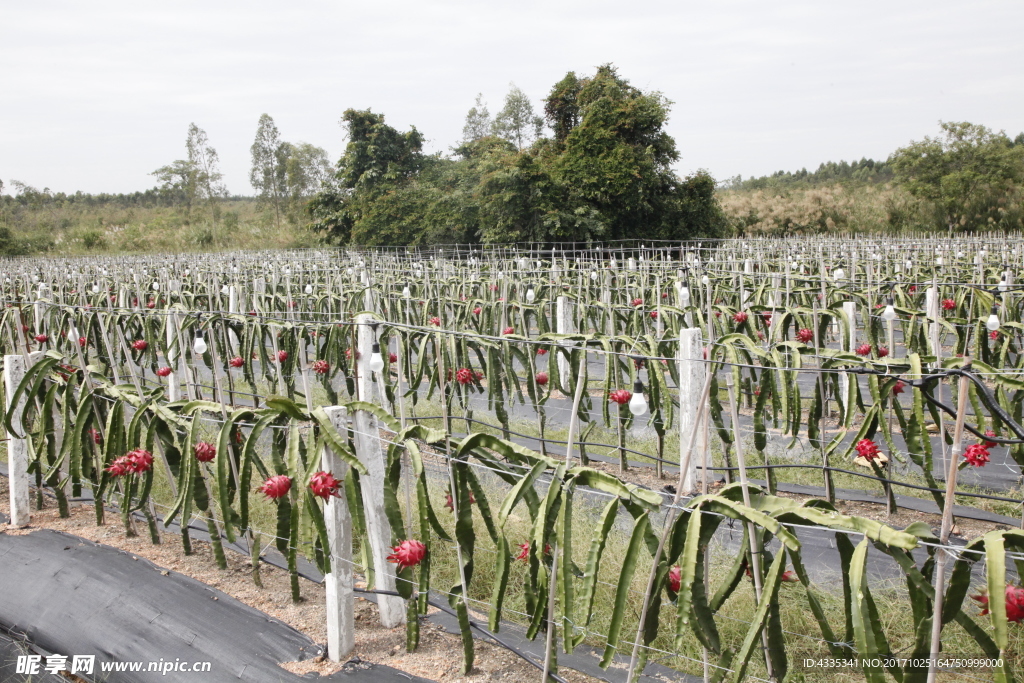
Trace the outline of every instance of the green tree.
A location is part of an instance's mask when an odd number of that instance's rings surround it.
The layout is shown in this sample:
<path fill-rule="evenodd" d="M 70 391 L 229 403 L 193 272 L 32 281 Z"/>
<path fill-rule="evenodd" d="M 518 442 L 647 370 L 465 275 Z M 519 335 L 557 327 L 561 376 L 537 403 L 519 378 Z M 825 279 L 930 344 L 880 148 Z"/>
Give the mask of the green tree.
<path fill-rule="evenodd" d="M 890 159 L 897 180 L 903 183 L 912 194 L 933 202 L 941 213 L 943 225 L 951 229 L 978 229 L 1000 223 L 1001 207 L 1024 179 L 1024 147 L 1014 144 L 1003 132 L 995 133 L 984 126 L 967 122 L 940 122 L 941 134 L 934 138 L 926 137 L 896 151 Z"/>
<path fill-rule="evenodd" d="M 503 107 L 496 116 L 493 125 L 493 134 L 512 142 L 520 152 L 534 140 L 540 137 L 543 125 L 543 119 L 535 114 L 531 103 L 527 95 L 512 82 Z"/>
<path fill-rule="evenodd" d="M 463 144 L 470 143 L 493 134 L 492 133 L 494 122 L 485 103 L 482 101 L 482 93 L 477 95 L 474 106 L 468 111 L 463 129 Z"/>
<path fill-rule="evenodd" d="M 280 230 L 281 205 L 286 195 L 287 179 L 287 159 L 291 151 L 291 146 L 280 139 L 279 132 L 271 116 L 265 113 L 260 117 L 254 142 L 251 147 L 251 156 L 250 183 L 257 192 L 261 202 L 273 206 L 276 226 Z"/>
<path fill-rule="evenodd" d="M 218 166 L 219 158 L 216 150 L 209 145 L 207 134 L 194 123 L 190 123 L 186 141 L 187 159 L 177 160 L 150 173 L 161 182 L 161 190 L 165 193 L 177 198 L 185 207 L 187 223 L 191 223 L 193 209 L 200 202 L 206 201 L 211 208 L 213 220 L 217 218 L 219 211 L 217 200 L 227 194 Z"/>
<path fill-rule="evenodd" d="M 408 227 L 405 221 L 422 209 L 424 203 L 418 195 L 416 187 L 406 187 L 427 162 L 422 152 L 423 137 L 414 127 L 403 133 L 385 123 L 384 115 L 367 110 L 348 109 L 342 115 L 342 125 L 347 129 L 349 141 L 339 162 L 336 175 L 337 185 L 324 189 L 310 200 L 307 210 L 312 220 L 311 229 L 323 233 L 333 242 L 344 244 L 354 239 L 363 240 L 370 239 L 375 243 L 405 244 L 413 241 L 416 235 L 403 233 L 393 238 L 386 237 L 395 231 L 386 221 L 389 217 Z"/>

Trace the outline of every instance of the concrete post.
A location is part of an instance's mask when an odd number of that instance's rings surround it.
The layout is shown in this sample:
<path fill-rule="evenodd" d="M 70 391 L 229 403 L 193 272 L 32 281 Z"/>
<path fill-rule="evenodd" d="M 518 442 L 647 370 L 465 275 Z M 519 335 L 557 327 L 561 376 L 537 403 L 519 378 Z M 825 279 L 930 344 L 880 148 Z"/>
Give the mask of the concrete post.
<path fill-rule="evenodd" d="M 27 438 L 21 438 L 8 431 L 7 441 L 11 527 L 24 527 L 30 524 L 30 498 L 28 469 L 29 443 Z M 25 375 L 28 363 L 33 363 L 42 355 L 38 352 L 26 355 L 4 355 L 4 375 L 7 412 L 11 411 L 13 396 Z M 11 421 L 15 428 L 20 429 L 20 424 L 28 396 L 21 395 L 13 412 Z"/>
<path fill-rule="evenodd" d="M 680 434 L 680 447 L 685 449 L 685 444 L 690 443 L 689 434 L 695 429 L 703 429 L 703 425 L 696 424 L 695 420 L 702 395 L 707 370 L 704 362 L 702 336 L 700 328 L 686 328 L 681 330 L 678 359 L 680 384 L 679 388 L 680 408 L 679 416 Z M 682 479 L 683 487 L 680 493 L 684 495 L 695 491 L 697 486 L 696 467 L 699 461 L 703 467 L 708 465 L 706 446 L 704 452 L 694 452 L 690 459 L 688 471 L 684 473 Z M 706 421 L 708 412 L 706 409 L 702 421 Z M 686 454 L 681 452 L 680 459 L 684 458 Z"/>
<path fill-rule="evenodd" d="M 325 577 L 328 657 L 333 661 L 341 661 L 349 655 L 354 648 L 354 583 L 352 557 L 352 529 L 350 509 L 343 486 L 336 497 L 330 497 L 325 506 L 324 515 L 329 543 L 331 570 Z M 346 476 L 348 467 L 340 457 L 328 447 L 323 452 L 321 465 L 324 470 L 330 472 L 339 480 Z M 332 425 L 341 435 L 347 432 L 347 410 L 340 405 L 324 409 Z"/>

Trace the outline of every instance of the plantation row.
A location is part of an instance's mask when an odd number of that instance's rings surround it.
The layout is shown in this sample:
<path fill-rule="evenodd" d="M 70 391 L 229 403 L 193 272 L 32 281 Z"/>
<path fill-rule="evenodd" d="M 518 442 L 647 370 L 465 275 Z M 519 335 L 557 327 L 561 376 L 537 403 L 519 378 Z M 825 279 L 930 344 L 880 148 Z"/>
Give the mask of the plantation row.
<path fill-rule="evenodd" d="M 67 505 L 65 493 L 91 489 L 100 523 L 105 502 L 118 502 L 127 530 L 137 510 L 158 540 L 158 504 L 164 524 L 204 517 L 220 558 L 220 537 L 246 539 L 258 563 L 261 533 L 268 532 L 290 566 L 297 598 L 297 558 L 303 553 L 326 573 L 345 556 L 331 545 L 335 501 L 344 500 L 360 550 L 358 561 L 379 589 L 397 591 L 407 602 L 381 610 L 407 609 L 410 649 L 431 588 L 447 594 L 463 625 L 467 669 L 473 662 L 468 610 L 482 600 L 496 631 L 510 599 L 533 636 L 558 633 L 564 652 L 596 637 L 605 648 L 604 666 L 624 644 L 637 642 L 631 667 L 638 672 L 652 651 L 691 651 L 732 681 L 751 673 L 781 681 L 792 659 L 778 592 L 787 581 L 803 584 L 803 605 L 829 654 L 882 653 L 898 640 L 921 656 L 952 621 L 985 654 L 1006 657 L 998 675 L 1010 680 L 1013 601 L 994 600 L 984 627 L 967 603 L 974 563 L 984 559 L 988 595 L 1016 595 L 1004 569 L 1024 541 L 1019 531 L 993 531 L 954 556 L 948 586 L 943 578 L 949 529 L 936 535 L 922 524 L 901 531 L 836 512 L 834 474 L 872 481 L 892 499 L 897 463 L 944 509 L 957 491 L 955 471 L 1001 457 L 1010 475 L 996 482 L 998 500 L 1015 501 L 1021 457 L 1020 303 L 1008 269 L 990 252 L 978 260 L 954 250 L 943 263 L 893 263 L 899 245 L 807 243 L 802 250 L 769 241 L 622 251 L 431 254 L 359 253 L 256 254 L 58 263 L 23 261 L 5 263 L 0 339 L 7 359 L 28 357 L 23 377 L 6 389 L 8 432 L 27 436 L 30 468 Z M 885 633 L 866 570 L 871 547 L 901 567 L 915 616 L 911 634 Z M 844 568 L 841 619 L 821 608 L 828 598 L 810 577 L 796 523 L 833 535 Z M 800 504 L 773 494 L 790 461 L 777 463 L 776 442 L 814 463 L 826 500 Z M 708 562 L 723 519 L 740 520 L 743 540 L 726 569 L 711 579 Z M 636 485 L 628 468 L 643 464 L 680 469 L 673 499 Z M 723 616 L 752 589 L 744 630 L 737 634 Z M 709 494 L 713 472 L 739 481 Z M 745 482 L 755 469 L 765 476 L 766 491 Z M 918 667 L 889 673 L 913 680 L 927 672 Z M 617 477 L 602 461 L 618 462 Z"/>

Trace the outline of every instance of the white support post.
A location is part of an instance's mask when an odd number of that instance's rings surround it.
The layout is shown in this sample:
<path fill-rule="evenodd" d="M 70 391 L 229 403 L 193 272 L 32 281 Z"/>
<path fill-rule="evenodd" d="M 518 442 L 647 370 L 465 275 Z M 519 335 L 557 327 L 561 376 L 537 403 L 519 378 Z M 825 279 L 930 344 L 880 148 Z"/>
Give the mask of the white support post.
<path fill-rule="evenodd" d="M 558 296 L 556 299 L 556 332 L 559 334 L 571 334 L 575 333 L 574 303 L 567 296 Z M 569 363 L 568 359 L 559 354 L 557 358 L 559 376 L 563 386 L 568 386 L 567 378 L 571 375 Z"/>
<path fill-rule="evenodd" d="M 325 506 L 324 515 L 329 544 L 331 571 L 325 577 L 328 657 L 333 661 L 341 661 L 354 650 L 354 582 L 352 558 L 352 524 L 350 511 L 344 487 L 338 490 L 338 496 L 329 498 Z M 321 467 L 340 480 L 347 476 L 348 465 L 327 446 L 322 456 Z M 324 409 L 332 425 L 341 435 L 347 431 L 347 410 L 340 405 Z"/>
<path fill-rule="evenodd" d="M 684 450 L 687 444 L 698 442 L 690 438 L 691 432 L 698 428 L 702 430 L 703 426 L 695 423 L 703 391 L 706 374 L 706 364 L 704 363 L 702 334 L 700 328 L 686 328 L 681 330 L 678 359 L 680 384 L 679 388 L 680 410 L 679 414 L 680 434 L 680 445 Z M 682 473 L 680 495 L 686 495 L 695 491 L 697 485 L 696 468 L 698 460 L 703 468 L 708 466 L 706 449 L 700 453 L 695 452 L 690 458 L 687 471 Z M 681 451 L 680 455 L 681 463 L 687 454 Z M 706 421 L 708 413 L 705 409 L 702 421 Z"/>
<path fill-rule="evenodd" d="M 846 350 L 852 353 L 855 349 L 857 336 L 856 329 L 856 306 L 855 302 L 843 302 L 843 310 L 849 321 L 848 337 Z M 848 415 L 853 408 L 850 404 L 849 398 L 851 375 L 844 371 L 840 376 L 840 385 L 844 407 Z"/>
<path fill-rule="evenodd" d="M 21 438 L 8 431 L 7 438 L 8 467 L 10 503 L 10 526 L 15 528 L 28 526 L 30 522 L 30 498 L 28 468 L 29 442 L 27 438 Z M 11 400 L 26 372 L 28 363 L 32 363 L 40 357 L 40 352 L 25 355 L 5 355 L 4 364 L 4 376 L 6 395 L 6 408 L 9 413 L 12 407 Z M 28 398 L 22 395 L 13 411 L 11 421 L 16 427 L 20 427 L 23 412 Z"/>
<path fill-rule="evenodd" d="M 396 591 L 395 566 L 386 560 L 391 548 L 391 529 L 385 513 L 383 492 L 385 484 L 384 457 L 381 446 L 376 416 L 364 410 L 356 410 L 353 417 L 356 456 L 366 467 L 367 473 L 361 480 L 362 503 L 372 556 L 376 590 Z M 393 628 L 405 622 L 405 606 L 401 597 L 389 595 L 377 595 L 381 622 L 385 628 Z"/>
<path fill-rule="evenodd" d="M 357 388 L 358 401 L 376 402 L 389 414 L 394 414 L 393 407 L 388 400 L 382 382 L 378 379 L 381 389 L 378 393 L 378 401 L 374 400 L 374 389 L 373 374 L 369 365 L 372 353 L 372 346 L 375 341 L 375 333 L 370 324 L 375 321 L 374 317 L 367 314 L 357 315 L 357 345 L 359 358 L 355 361 L 358 369 Z"/>

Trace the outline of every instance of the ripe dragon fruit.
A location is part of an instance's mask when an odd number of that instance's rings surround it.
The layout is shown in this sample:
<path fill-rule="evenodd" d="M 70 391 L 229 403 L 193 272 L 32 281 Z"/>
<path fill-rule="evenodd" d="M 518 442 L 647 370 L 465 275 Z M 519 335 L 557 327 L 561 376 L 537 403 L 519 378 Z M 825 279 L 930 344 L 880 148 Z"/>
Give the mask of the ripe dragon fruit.
<path fill-rule="evenodd" d="M 216 448 L 214 445 L 207 442 L 199 442 L 193 448 L 196 459 L 200 462 L 211 462 L 216 457 Z"/>
<path fill-rule="evenodd" d="M 325 375 L 329 372 L 330 368 L 329 364 L 326 360 L 320 359 L 315 361 L 311 364 L 311 368 L 316 374 Z"/>
<path fill-rule="evenodd" d="M 1006 616 L 1008 621 L 1018 623 L 1024 620 L 1024 588 L 1007 584 L 1005 588 L 1005 604 Z M 988 615 L 990 613 L 989 606 L 989 597 L 984 589 L 979 594 L 970 596 L 982 609 L 980 616 Z"/>
<path fill-rule="evenodd" d="M 287 351 L 282 350 L 277 352 L 277 357 L 278 361 L 282 363 L 286 361 L 290 357 Z"/>
<path fill-rule="evenodd" d="M 468 368 L 461 368 L 456 372 L 455 377 L 458 382 L 463 385 L 470 384 L 473 380 L 474 376 L 472 371 Z"/>
<path fill-rule="evenodd" d="M 137 351 L 146 351 L 148 348 L 148 342 L 142 339 L 138 339 L 132 342 L 132 348 Z"/>
<path fill-rule="evenodd" d="M 237 356 L 229 359 L 229 364 L 231 367 L 238 368 L 244 366 L 244 360 L 241 356 Z"/>
<path fill-rule="evenodd" d="M 406 568 L 419 565 L 425 557 L 427 552 L 426 546 L 420 541 L 413 539 L 408 539 L 401 542 L 392 548 L 392 554 L 387 557 L 387 560 L 398 565 L 400 571 Z"/>
<path fill-rule="evenodd" d="M 808 343 L 812 341 L 814 337 L 814 334 L 812 330 L 808 328 L 801 328 L 797 334 L 797 340 L 803 343 Z"/>
<path fill-rule="evenodd" d="M 309 484 L 310 488 L 315 495 L 326 500 L 333 496 L 340 496 L 339 492 L 342 482 L 336 479 L 331 473 L 324 471 L 319 471 L 312 476 Z"/>
<path fill-rule="evenodd" d="M 984 444 L 973 444 L 967 448 L 964 454 L 964 459 L 971 465 L 975 467 L 983 467 L 989 462 L 990 454 Z"/>
<path fill-rule="evenodd" d="M 741 324 L 747 321 L 748 317 L 747 313 L 743 311 L 739 311 L 732 315 L 734 323 Z"/>
<path fill-rule="evenodd" d="M 161 377 L 165 377 L 169 376 L 172 372 L 172 368 L 165 366 L 161 366 L 156 372 L 157 375 Z"/>
<path fill-rule="evenodd" d="M 258 490 L 263 493 L 271 500 L 276 500 L 286 495 L 290 490 L 292 483 L 291 478 L 285 475 L 276 475 L 267 479 L 264 483 Z"/>
<path fill-rule="evenodd" d="M 545 372 L 540 372 L 536 374 L 535 379 L 537 384 L 542 386 L 547 384 L 549 380 L 549 375 Z"/>
<path fill-rule="evenodd" d="M 632 397 L 632 392 L 624 389 L 610 391 L 608 399 L 621 405 L 628 404 Z"/>

